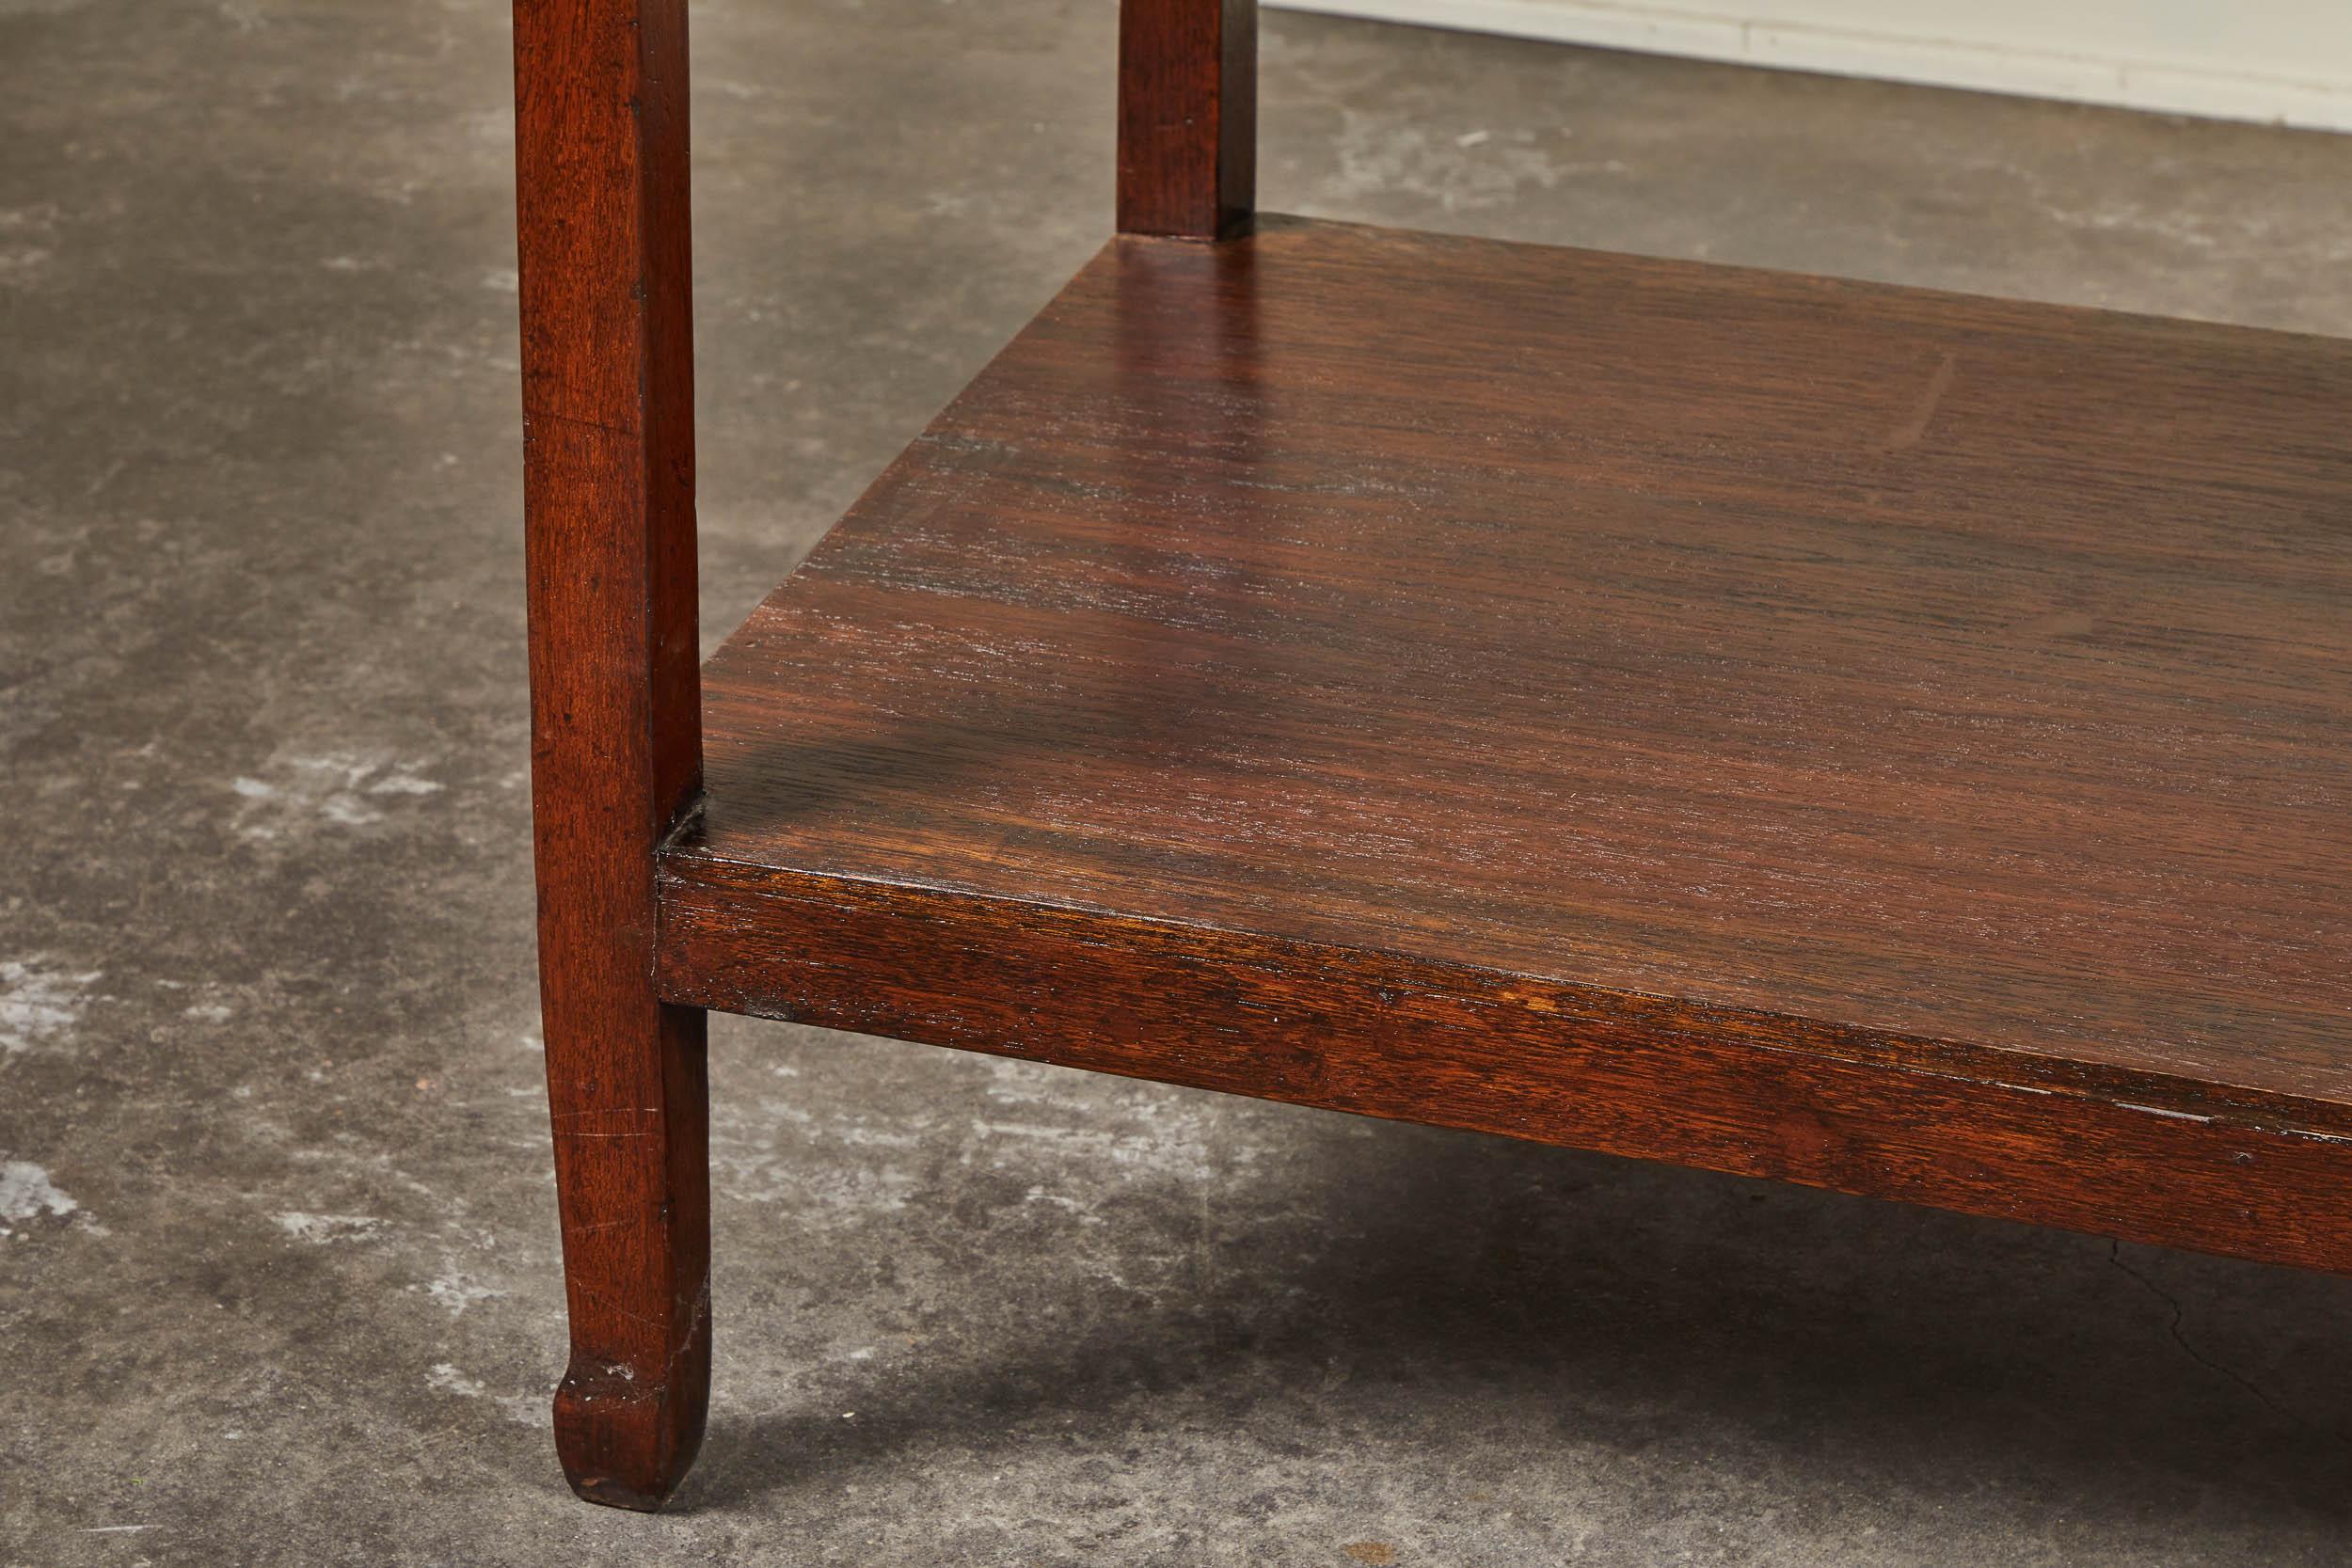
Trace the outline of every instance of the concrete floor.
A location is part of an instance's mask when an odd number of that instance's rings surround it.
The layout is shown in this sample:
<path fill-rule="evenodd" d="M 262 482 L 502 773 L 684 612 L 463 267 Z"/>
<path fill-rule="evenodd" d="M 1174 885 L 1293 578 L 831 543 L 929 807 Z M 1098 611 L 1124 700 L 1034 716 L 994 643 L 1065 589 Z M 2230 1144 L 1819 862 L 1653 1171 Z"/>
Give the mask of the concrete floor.
<path fill-rule="evenodd" d="M 574 1503 L 552 1465 L 545 1410 L 564 1336 L 531 974 L 506 19 L 499 0 L 0 0 L 0 1564 L 852 1563 L 2340 1564 L 2352 1560 L 2352 1291 L 2333 1280 L 1480 1139 L 765 1024 L 715 1029 L 718 1373 L 710 1442 L 675 1513 L 644 1519 Z M 1274 15 L 1266 24 L 1264 195 L 1272 207 L 2352 334 L 2352 141 Z M 1111 8 L 1102 0 L 711 0 L 695 8 L 707 626 L 714 640 L 1100 239 L 1108 211 Z"/>

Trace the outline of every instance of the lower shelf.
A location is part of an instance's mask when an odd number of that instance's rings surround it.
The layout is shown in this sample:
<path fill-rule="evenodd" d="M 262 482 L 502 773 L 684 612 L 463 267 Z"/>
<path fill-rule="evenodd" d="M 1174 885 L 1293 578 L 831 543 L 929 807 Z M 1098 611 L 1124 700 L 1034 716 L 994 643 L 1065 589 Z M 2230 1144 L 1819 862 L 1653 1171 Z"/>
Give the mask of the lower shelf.
<path fill-rule="evenodd" d="M 707 668 L 707 807 L 661 864 L 663 989 L 675 1000 L 2326 1267 L 2352 1263 L 2352 343 L 1660 261 L 1273 218 L 1223 245 L 1121 238 L 1106 247 L 906 453 Z"/>

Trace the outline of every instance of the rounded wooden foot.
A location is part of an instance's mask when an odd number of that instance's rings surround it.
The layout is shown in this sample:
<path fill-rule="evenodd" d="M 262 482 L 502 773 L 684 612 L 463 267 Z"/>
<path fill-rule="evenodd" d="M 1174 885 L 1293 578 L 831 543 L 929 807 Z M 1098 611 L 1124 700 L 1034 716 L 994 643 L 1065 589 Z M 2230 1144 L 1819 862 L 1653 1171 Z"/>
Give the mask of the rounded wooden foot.
<path fill-rule="evenodd" d="M 648 1511 L 659 1508 L 683 1480 L 703 1440 L 711 1362 L 704 1014 L 691 1009 L 646 1008 L 639 1029 L 559 1028 L 550 1010 L 547 1035 L 570 1330 L 570 1365 L 554 1397 L 554 1434 L 564 1473 L 580 1497 L 601 1504 Z"/>
<path fill-rule="evenodd" d="M 669 1498 L 691 1468 L 702 1442 L 707 1403 L 708 1364 L 707 1319 L 662 1382 L 626 1367 L 574 1361 L 553 1397 L 556 1446 L 567 1481 L 578 1497 L 594 1503 L 645 1512 L 656 1511 Z"/>

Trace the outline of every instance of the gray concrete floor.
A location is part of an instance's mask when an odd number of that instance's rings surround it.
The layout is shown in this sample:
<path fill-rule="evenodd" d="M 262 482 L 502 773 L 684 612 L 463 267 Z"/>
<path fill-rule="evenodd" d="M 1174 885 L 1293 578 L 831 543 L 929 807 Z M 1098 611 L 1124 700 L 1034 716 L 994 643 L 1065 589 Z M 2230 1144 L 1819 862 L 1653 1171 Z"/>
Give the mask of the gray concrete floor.
<path fill-rule="evenodd" d="M 768 1024 L 715 1030 L 718 1389 L 705 1461 L 672 1515 L 637 1518 L 571 1501 L 551 1462 L 545 1410 L 564 1336 L 531 973 L 506 20 L 498 0 L 0 0 L 0 1563 L 435 1563 L 2339 1564 L 2352 1560 L 2352 1293 L 2333 1280 L 1664 1169 Z M 2352 141 L 1274 15 L 1265 36 L 1265 197 L 1279 208 L 2352 334 Z M 695 10 L 707 626 L 723 633 L 930 414 L 1099 242 L 1108 205 L 1111 8 L 1101 0 L 711 0 Z"/>

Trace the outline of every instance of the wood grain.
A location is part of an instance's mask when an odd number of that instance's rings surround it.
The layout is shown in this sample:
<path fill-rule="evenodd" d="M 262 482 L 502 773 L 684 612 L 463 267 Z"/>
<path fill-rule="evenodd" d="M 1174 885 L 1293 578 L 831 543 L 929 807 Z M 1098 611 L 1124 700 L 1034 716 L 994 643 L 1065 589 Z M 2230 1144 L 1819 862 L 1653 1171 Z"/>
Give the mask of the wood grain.
<path fill-rule="evenodd" d="M 1207 239 L 1232 234 L 1247 225 L 1254 205 L 1257 24 L 1257 0 L 1121 0 L 1119 63 L 1117 222 L 1121 232 Z"/>
<path fill-rule="evenodd" d="M 707 805 L 662 858 L 661 988 L 675 999 L 2336 1269 L 2352 1263 L 2344 1180 L 2352 1166 L 2352 346 L 2322 340 L 1671 262 L 1271 219 L 1252 237 L 1212 247 L 1126 238 L 1106 248 L 883 478 L 707 670 Z"/>
<path fill-rule="evenodd" d="M 655 847 L 700 784 L 684 0 L 517 0 L 515 12 L 533 805 L 543 1010 L 573 1353 L 554 1406 L 558 1448 L 572 1486 L 591 1501 L 657 1507 L 690 1465 L 703 1431 L 708 1371 L 707 1115 L 703 1013 L 661 1002 L 652 985 Z"/>

